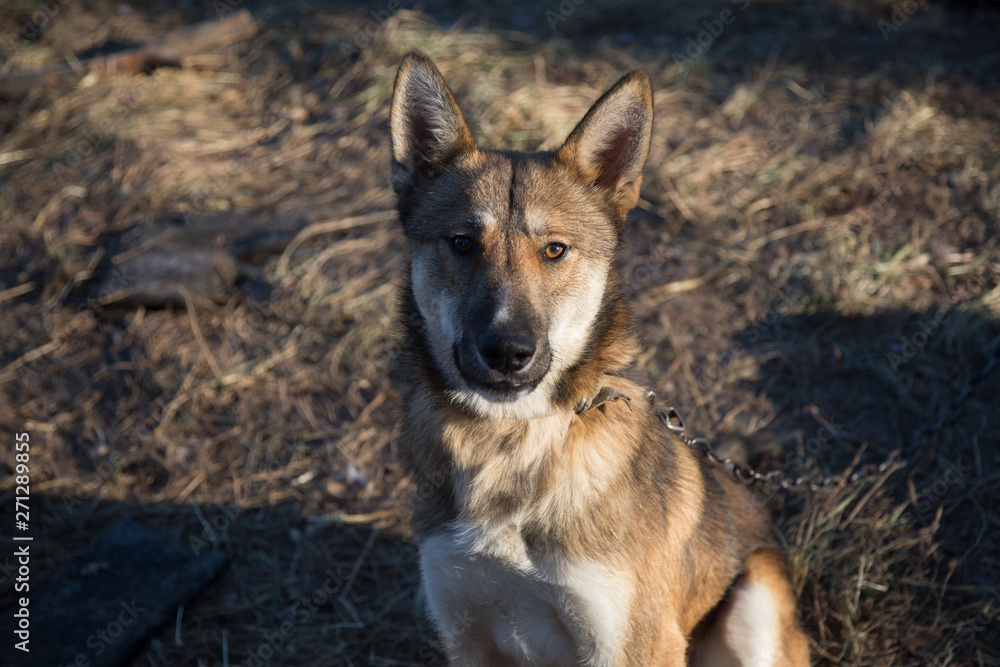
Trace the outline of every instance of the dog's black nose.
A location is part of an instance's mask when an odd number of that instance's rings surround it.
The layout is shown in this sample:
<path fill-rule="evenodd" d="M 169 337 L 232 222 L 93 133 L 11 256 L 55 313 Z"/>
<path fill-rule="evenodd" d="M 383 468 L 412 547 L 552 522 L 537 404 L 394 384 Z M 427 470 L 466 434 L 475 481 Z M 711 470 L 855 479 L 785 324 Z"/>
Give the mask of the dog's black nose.
<path fill-rule="evenodd" d="M 507 374 L 522 370 L 531 362 L 536 350 L 535 338 L 529 333 L 520 333 L 498 334 L 494 332 L 487 332 L 478 339 L 478 350 L 485 364 L 492 370 Z"/>

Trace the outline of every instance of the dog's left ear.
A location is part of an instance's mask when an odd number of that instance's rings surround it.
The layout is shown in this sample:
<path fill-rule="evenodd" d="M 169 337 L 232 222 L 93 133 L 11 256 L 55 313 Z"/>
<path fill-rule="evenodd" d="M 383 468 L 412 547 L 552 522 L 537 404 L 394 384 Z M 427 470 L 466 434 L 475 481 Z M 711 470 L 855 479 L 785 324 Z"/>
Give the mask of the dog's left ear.
<path fill-rule="evenodd" d="M 558 161 L 575 170 L 585 182 L 604 191 L 620 217 L 621 222 L 638 201 L 642 172 L 648 153 L 652 132 L 653 98 L 649 78 L 644 72 L 636 71 L 623 77 L 595 103 L 567 139 L 557 154 Z"/>
<path fill-rule="evenodd" d="M 402 195 L 419 181 L 433 177 L 460 155 L 475 150 L 476 146 L 463 114 L 439 71 L 430 58 L 420 51 L 412 51 L 404 58 L 396 75 L 390 112 L 391 146 L 393 161 L 393 187 L 398 195 Z"/>

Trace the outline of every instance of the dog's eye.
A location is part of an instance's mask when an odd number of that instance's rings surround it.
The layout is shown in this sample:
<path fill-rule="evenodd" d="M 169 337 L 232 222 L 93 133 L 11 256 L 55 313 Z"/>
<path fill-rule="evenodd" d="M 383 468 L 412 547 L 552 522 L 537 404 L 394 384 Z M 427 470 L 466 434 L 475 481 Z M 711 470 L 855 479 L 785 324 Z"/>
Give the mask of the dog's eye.
<path fill-rule="evenodd" d="M 455 249 L 462 253 L 466 253 L 470 251 L 472 247 L 472 240 L 465 236 L 461 235 L 455 235 L 451 240 Z"/>
<path fill-rule="evenodd" d="M 546 258 L 553 260 L 560 258 L 564 253 L 567 247 L 567 246 L 561 243 L 551 243 L 545 248 L 544 253 Z"/>

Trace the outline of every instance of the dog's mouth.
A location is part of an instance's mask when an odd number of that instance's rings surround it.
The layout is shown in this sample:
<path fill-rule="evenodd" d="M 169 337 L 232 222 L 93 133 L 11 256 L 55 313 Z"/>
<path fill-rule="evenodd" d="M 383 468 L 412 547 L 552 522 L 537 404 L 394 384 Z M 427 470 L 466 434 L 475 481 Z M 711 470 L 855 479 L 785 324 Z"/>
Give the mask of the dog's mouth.
<path fill-rule="evenodd" d="M 477 393 L 491 402 L 500 403 L 509 403 L 517 400 L 532 392 L 538 383 L 529 384 L 497 383 L 489 385 L 484 385 L 471 380 L 467 378 L 463 378 L 470 387 Z"/>
<path fill-rule="evenodd" d="M 476 350 L 460 343 L 453 348 L 455 364 L 462 379 L 467 386 L 488 400 L 495 402 L 511 402 L 531 393 L 542 381 L 549 369 L 551 362 L 551 355 L 546 345 L 535 353 L 530 361 L 522 368 L 515 371 L 507 371 L 491 368 Z"/>

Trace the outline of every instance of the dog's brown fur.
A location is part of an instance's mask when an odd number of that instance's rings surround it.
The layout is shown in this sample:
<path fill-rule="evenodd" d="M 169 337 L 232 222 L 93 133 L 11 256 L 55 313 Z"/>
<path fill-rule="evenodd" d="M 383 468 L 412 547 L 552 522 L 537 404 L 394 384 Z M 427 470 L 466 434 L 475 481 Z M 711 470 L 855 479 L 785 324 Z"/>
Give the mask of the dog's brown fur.
<path fill-rule="evenodd" d="M 406 352 L 418 384 L 407 408 L 401 444 L 419 490 L 414 518 L 429 606 L 455 665 L 807 665 L 808 644 L 796 621 L 794 593 L 764 510 L 746 489 L 691 450 L 668 440 L 642 388 L 614 374 L 630 364 L 639 348 L 623 298 L 623 281 L 613 266 L 628 212 L 636 203 L 651 132 L 652 94 L 646 75 L 632 72 L 598 101 L 557 153 L 522 154 L 478 149 L 454 99 L 436 68 L 422 53 L 405 58 L 396 80 L 391 113 L 394 183 L 412 260 L 400 302 Z M 588 411 L 579 411 L 604 388 L 615 389 L 632 400 L 607 401 Z"/>

